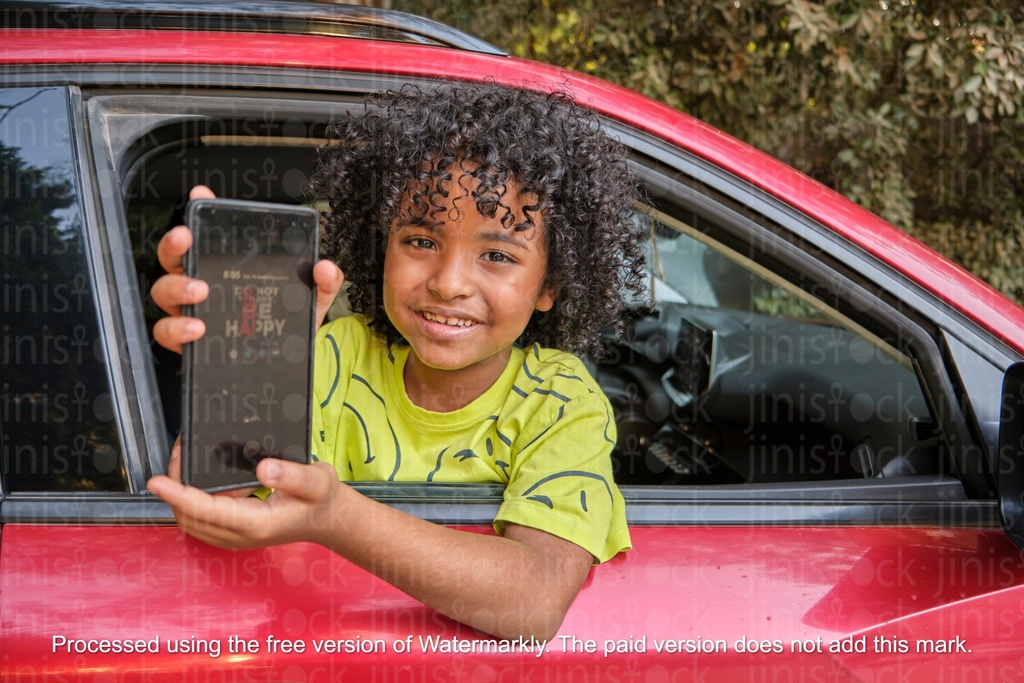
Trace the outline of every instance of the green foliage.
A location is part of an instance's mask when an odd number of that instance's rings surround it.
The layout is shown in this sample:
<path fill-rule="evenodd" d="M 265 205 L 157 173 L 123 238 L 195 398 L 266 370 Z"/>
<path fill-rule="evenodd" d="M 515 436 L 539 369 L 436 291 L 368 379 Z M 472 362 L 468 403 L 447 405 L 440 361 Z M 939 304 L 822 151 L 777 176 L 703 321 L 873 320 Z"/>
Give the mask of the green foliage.
<path fill-rule="evenodd" d="M 981 5 L 973 0 L 715 0 L 690 3 L 661 0 L 394 0 L 394 7 L 434 18 L 475 34 L 515 54 L 598 75 L 684 110 L 779 158 L 879 214 L 1024 303 L 1024 198 L 1024 151 L 1019 143 L 1024 133 L 1024 13 L 1016 0 L 997 0 Z"/>

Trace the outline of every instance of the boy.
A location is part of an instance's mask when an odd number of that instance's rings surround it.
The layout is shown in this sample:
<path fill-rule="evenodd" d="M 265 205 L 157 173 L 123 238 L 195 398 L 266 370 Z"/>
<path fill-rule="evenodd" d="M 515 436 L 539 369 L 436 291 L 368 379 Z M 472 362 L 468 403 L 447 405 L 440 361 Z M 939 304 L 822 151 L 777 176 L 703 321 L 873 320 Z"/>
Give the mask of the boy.
<path fill-rule="evenodd" d="M 324 324 L 318 333 L 315 364 L 313 467 L 265 459 L 256 470 L 261 483 L 275 490 L 266 500 L 212 495 L 180 485 L 177 445 L 166 477 L 153 477 L 148 488 L 170 504 L 183 531 L 219 546 L 241 548 L 297 541 L 318 542 L 446 615 L 495 636 L 552 638 L 593 564 L 629 547 L 622 499 L 612 480 L 610 453 L 615 441 L 614 420 L 606 398 L 575 355 L 598 350 L 600 327 L 617 322 L 624 296 L 635 300 L 644 293 L 643 238 L 630 214 L 636 190 L 621 148 L 601 132 L 595 117 L 560 95 L 544 95 L 490 85 L 444 84 L 432 89 L 408 89 L 376 98 L 364 113 L 335 124 L 310 183 L 311 194 L 328 202 L 324 257 L 314 270 L 320 321 L 347 275 L 349 301 L 356 315 Z M 498 482 L 507 486 L 492 536 L 462 532 L 414 518 L 360 495 L 345 480 Z M 169 314 L 206 297 L 205 286 L 181 276 L 180 259 L 192 242 L 187 229 L 175 228 L 160 243 L 160 259 L 170 274 L 153 284 L 153 300 Z M 160 321 L 153 332 L 163 346 L 177 349 L 202 335 L 202 323 L 174 316 Z M 201 187 L 192 197 L 210 195 Z"/>

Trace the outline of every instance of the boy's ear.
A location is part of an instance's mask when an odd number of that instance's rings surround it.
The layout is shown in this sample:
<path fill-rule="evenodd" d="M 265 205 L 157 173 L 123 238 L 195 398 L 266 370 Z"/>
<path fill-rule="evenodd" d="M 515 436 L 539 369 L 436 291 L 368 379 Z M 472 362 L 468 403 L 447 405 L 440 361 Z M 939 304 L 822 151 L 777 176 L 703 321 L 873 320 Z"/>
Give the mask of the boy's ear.
<path fill-rule="evenodd" d="M 555 300 L 555 293 L 553 288 L 549 287 L 542 290 L 536 303 L 535 308 L 537 311 L 546 312 L 552 308 Z"/>

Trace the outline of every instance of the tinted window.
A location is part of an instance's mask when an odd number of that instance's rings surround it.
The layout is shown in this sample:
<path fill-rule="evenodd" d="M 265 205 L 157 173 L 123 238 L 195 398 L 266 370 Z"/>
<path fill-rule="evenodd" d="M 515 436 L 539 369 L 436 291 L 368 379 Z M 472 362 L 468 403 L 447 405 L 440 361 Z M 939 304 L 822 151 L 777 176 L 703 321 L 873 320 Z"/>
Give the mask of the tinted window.
<path fill-rule="evenodd" d="M 3 473 L 7 491 L 80 490 L 111 491 L 128 489 L 89 268 L 87 262 L 82 216 L 76 195 L 67 105 L 63 90 L 55 89 L 0 89 L 0 304 L 3 314 L 0 330 L 0 441 Z"/>

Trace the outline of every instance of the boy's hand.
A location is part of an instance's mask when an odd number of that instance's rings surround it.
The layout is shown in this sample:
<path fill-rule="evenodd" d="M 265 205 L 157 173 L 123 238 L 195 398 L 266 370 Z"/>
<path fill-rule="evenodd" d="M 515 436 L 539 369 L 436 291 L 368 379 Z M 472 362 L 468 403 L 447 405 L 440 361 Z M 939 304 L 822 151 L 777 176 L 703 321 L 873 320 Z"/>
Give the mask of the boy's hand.
<path fill-rule="evenodd" d="M 201 320 L 180 315 L 182 305 L 201 303 L 208 296 L 209 288 L 206 282 L 183 275 L 183 258 L 193 243 L 191 231 L 185 226 L 177 226 L 166 233 L 160 241 L 157 251 L 158 260 L 166 272 L 153 285 L 150 293 L 154 303 L 170 316 L 160 320 L 154 325 L 153 334 L 157 343 L 170 350 L 180 353 L 184 344 L 200 338 L 205 332 L 205 325 Z M 322 324 L 344 281 L 342 271 L 331 261 L 321 260 L 314 266 L 313 275 L 316 286 L 316 329 Z M 213 192 L 205 186 L 197 186 L 190 191 L 189 199 L 214 198 Z"/>
<path fill-rule="evenodd" d="M 175 476 L 175 459 L 172 455 L 168 476 L 157 475 L 148 481 L 148 489 L 171 506 L 180 529 L 193 537 L 216 546 L 233 549 L 242 549 L 307 540 L 317 541 L 324 527 L 341 518 L 332 509 L 346 488 L 338 480 L 336 471 L 327 462 L 308 465 L 273 459 L 265 459 L 257 466 L 257 475 L 262 484 L 275 490 L 266 500 L 236 495 L 213 495 L 194 487 L 185 487 Z"/>

